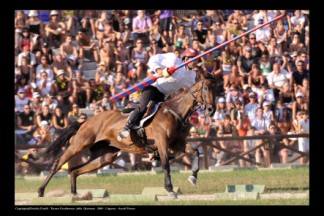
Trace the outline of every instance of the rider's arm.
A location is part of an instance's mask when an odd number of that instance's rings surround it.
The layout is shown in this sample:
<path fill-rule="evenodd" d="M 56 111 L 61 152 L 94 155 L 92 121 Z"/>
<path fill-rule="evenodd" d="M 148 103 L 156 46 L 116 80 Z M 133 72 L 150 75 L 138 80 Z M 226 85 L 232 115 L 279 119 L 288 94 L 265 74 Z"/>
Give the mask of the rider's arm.
<path fill-rule="evenodd" d="M 166 66 L 165 64 L 166 60 L 166 56 L 167 58 L 166 54 L 158 54 L 153 56 L 149 59 L 148 64 L 149 68 L 156 73 L 158 73 L 157 69 L 161 69 L 163 70 Z"/>

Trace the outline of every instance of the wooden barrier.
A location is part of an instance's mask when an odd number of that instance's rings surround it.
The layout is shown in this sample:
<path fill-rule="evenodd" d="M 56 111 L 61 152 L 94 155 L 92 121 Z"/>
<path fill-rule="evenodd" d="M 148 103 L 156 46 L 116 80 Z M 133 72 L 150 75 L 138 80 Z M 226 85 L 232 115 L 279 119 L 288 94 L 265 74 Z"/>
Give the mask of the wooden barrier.
<path fill-rule="evenodd" d="M 212 148 L 216 148 L 229 154 L 232 158 L 222 163 L 221 165 L 227 165 L 232 162 L 240 159 L 259 166 L 265 166 L 250 159 L 244 157 L 244 155 L 248 154 L 261 147 L 269 144 L 270 165 L 273 159 L 272 155 L 273 153 L 272 151 L 274 146 L 278 146 L 282 148 L 286 148 L 292 151 L 301 154 L 287 163 L 291 163 L 295 161 L 301 157 L 310 155 L 308 153 L 302 152 L 290 146 L 285 145 L 274 141 L 276 139 L 290 138 L 309 137 L 309 134 L 293 134 L 289 135 L 285 134 L 279 134 L 277 135 L 265 135 L 243 136 L 221 137 L 207 137 L 187 138 L 187 141 L 201 141 L 201 144 L 197 145 L 197 147 L 202 146 L 204 150 L 204 168 L 208 170 L 208 162 L 207 145 L 211 146 Z M 248 140 L 257 140 L 259 139 L 266 140 L 252 149 L 246 152 L 238 153 L 232 152 L 219 146 L 212 144 L 212 141 L 217 141 Z"/>
<path fill-rule="evenodd" d="M 208 161 L 207 146 L 218 149 L 232 156 L 232 158 L 222 163 L 221 165 L 227 165 L 239 159 L 241 159 L 255 165 L 264 166 L 264 165 L 248 158 L 245 158 L 244 156 L 265 145 L 269 144 L 270 165 L 273 159 L 272 156 L 272 150 L 274 146 L 278 146 L 278 147 L 290 149 L 290 150 L 299 154 L 296 158 L 291 159 L 288 163 L 291 163 L 295 161 L 304 156 L 308 156 L 308 153 L 302 152 L 290 146 L 285 145 L 274 141 L 276 139 L 288 138 L 292 138 L 309 137 L 309 134 L 293 134 L 289 135 L 283 134 L 277 135 L 265 135 L 243 136 L 221 137 L 207 137 L 187 138 L 187 141 L 201 141 L 201 143 L 195 147 L 202 146 L 204 151 L 203 166 L 204 169 L 208 169 Z M 212 144 L 212 141 L 217 141 L 248 140 L 252 140 L 255 139 L 263 139 L 263 142 L 247 152 L 237 153 L 231 151 Z M 31 148 L 45 148 L 46 144 L 40 145 L 32 145 L 26 146 L 16 145 L 16 150 L 23 150 Z M 185 154 L 181 154 L 175 159 L 173 159 L 172 163 L 176 161 L 181 163 L 181 159 Z"/>

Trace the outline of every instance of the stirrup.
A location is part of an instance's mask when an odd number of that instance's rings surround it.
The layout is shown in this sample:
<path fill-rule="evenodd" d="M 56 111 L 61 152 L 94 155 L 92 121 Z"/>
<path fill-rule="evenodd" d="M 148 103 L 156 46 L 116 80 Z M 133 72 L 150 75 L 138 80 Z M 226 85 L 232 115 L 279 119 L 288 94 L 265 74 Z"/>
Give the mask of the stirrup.
<path fill-rule="evenodd" d="M 126 128 L 121 129 L 118 133 L 117 140 L 118 141 L 120 142 L 129 136 L 130 134 L 130 129 Z"/>

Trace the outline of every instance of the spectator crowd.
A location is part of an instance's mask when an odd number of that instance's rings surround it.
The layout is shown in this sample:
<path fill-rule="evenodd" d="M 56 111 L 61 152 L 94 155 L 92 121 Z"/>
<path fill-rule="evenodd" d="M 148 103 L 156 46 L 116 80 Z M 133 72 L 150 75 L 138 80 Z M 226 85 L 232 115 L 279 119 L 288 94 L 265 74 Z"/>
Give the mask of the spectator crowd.
<path fill-rule="evenodd" d="M 116 103 L 110 103 L 109 97 L 154 74 L 147 64 L 150 57 L 162 53 L 173 52 L 180 57 L 186 48 L 193 48 L 202 53 L 278 16 L 283 15 L 282 19 L 275 21 L 204 56 L 195 69 L 197 81 L 209 77 L 216 79 L 218 92 L 215 116 L 206 117 L 201 109 L 193 114 L 190 120 L 193 126 L 190 132 L 190 137 L 227 136 L 249 136 L 253 135 L 309 133 L 309 34 L 309 10 L 101 10 L 16 10 L 14 23 L 15 27 L 15 93 L 16 143 L 24 145 L 43 144 L 55 138 L 68 126 L 86 116 L 81 110 L 88 109 L 95 115 L 107 110 L 136 106 L 141 95 L 140 90 Z M 251 149 L 263 141 L 261 140 L 221 141 L 213 143 L 231 151 L 240 153 Z M 230 156 L 215 148 L 208 148 L 208 153 L 199 148 L 200 152 L 209 156 L 211 162 L 218 166 Z M 245 156 L 269 166 L 269 149 L 264 146 Z M 276 140 L 305 152 L 309 152 L 309 139 L 305 138 Z M 292 153 L 285 148 L 278 148 L 273 151 L 278 157 L 281 163 L 287 163 Z M 35 148 L 23 153 L 25 158 L 35 156 Z M 89 65 L 94 65 L 92 77 L 87 76 Z M 300 164 L 308 163 L 308 157 L 301 157 Z M 239 166 L 249 165 L 240 159 Z M 191 147 L 195 147 L 196 143 L 187 144 Z"/>

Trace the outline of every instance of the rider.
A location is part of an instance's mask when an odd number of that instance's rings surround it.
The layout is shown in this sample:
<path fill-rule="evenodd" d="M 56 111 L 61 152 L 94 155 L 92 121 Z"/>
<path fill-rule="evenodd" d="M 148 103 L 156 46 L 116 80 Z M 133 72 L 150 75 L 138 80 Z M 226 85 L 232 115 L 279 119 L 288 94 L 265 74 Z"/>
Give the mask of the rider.
<path fill-rule="evenodd" d="M 183 53 L 182 60 L 176 57 L 174 53 L 159 54 L 152 56 L 149 60 L 148 65 L 151 70 L 156 73 L 154 75 L 159 77 L 156 82 L 149 86 L 145 87 L 142 91 L 142 95 L 140 98 L 139 107 L 135 109 L 129 117 L 125 126 L 118 133 L 117 141 L 121 141 L 129 136 L 132 126 L 136 125 L 142 117 L 146 111 L 147 106 L 150 101 L 159 102 L 163 101 L 166 95 L 169 95 L 178 90 L 182 88 L 188 88 L 195 84 L 196 73 L 193 69 L 198 61 L 194 61 L 180 68 L 173 73 L 171 77 L 168 72 L 168 68 L 177 66 L 183 63 L 183 61 L 187 61 L 190 59 L 200 54 L 197 50 L 191 48 L 187 48 Z"/>

